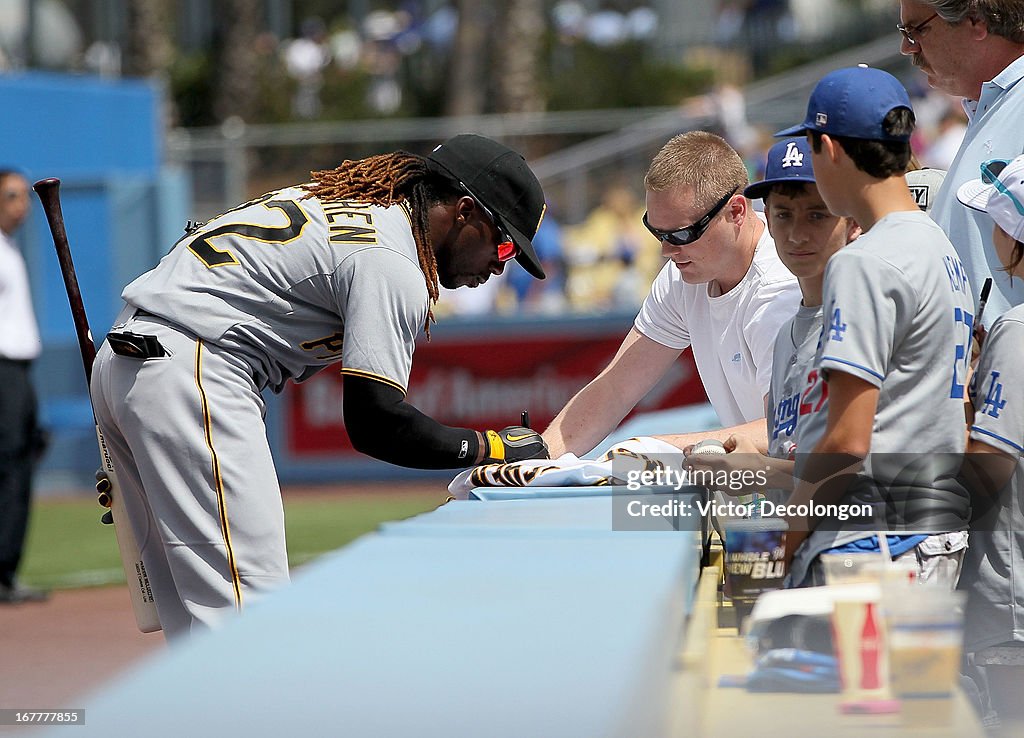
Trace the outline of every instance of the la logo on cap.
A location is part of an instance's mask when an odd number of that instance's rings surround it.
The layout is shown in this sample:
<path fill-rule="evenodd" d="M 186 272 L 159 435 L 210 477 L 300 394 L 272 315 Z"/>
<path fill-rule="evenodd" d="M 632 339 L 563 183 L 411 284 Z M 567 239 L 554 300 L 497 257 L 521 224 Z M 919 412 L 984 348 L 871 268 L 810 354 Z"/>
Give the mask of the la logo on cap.
<path fill-rule="evenodd" d="M 815 120 L 817 127 L 823 127 L 827 125 L 828 119 L 828 114 L 823 112 L 817 112 Z"/>
<path fill-rule="evenodd" d="M 782 168 L 799 167 L 803 167 L 804 155 L 798 148 L 796 142 L 788 142 L 786 152 L 781 164 Z"/>

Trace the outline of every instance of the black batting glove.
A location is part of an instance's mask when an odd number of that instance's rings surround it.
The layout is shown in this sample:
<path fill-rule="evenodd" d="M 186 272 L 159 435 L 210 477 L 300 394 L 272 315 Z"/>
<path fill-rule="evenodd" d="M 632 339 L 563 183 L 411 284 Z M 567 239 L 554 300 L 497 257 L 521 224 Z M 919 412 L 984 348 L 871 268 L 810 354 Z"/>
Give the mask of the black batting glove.
<path fill-rule="evenodd" d="M 499 431 L 490 430 L 483 432 L 487 446 L 483 463 L 512 462 L 530 459 L 550 459 L 548 447 L 538 432 L 522 426 L 509 426 Z"/>
<path fill-rule="evenodd" d="M 98 504 L 106 509 L 101 518 L 101 523 L 108 525 L 113 525 L 113 520 L 111 508 L 112 506 L 112 500 L 110 496 L 111 485 L 107 473 L 101 469 L 95 472 L 97 499 Z"/>

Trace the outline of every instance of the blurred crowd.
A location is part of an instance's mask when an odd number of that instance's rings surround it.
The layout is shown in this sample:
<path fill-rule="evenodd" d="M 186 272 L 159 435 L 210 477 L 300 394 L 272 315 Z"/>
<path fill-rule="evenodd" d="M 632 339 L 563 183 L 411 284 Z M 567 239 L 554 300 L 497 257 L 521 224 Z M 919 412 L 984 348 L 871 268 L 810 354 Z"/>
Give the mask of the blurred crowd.
<path fill-rule="evenodd" d="M 601 202 L 580 223 L 560 223 L 556 203 L 551 203 L 536 242 L 549 279 L 542 281 L 533 280 L 515 263 L 501 277 L 493 278 L 476 290 L 446 291 L 437 313 L 463 315 L 588 313 L 637 310 L 664 262 L 658 244 L 642 225 L 644 206 L 642 172 L 632 181 L 615 180 L 606 184 Z M 918 123 L 911 145 L 922 166 L 948 170 L 966 131 L 966 116 L 958 99 L 923 85 L 910 90 Z M 769 131 L 747 120 L 742 90 L 732 85 L 720 85 L 709 95 L 688 102 L 689 112 L 714 115 L 720 132 L 743 157 L 752 181 L 763 179 L 767 151 L 775 141 Z"/>
<path fill-rule="evenodd" d="M 440 314 L 479 315 L 496 313 L 532 315 L 553 315 L 566 312 L 589 313 L 636 310 L 649 290 L 652 281 L 665 262 L 661 255 L 659 245 L 643 226 L 644 201 L 637 191 L 642 191 L 642 180 L 628 185 L 614 183 L 606 189 L 599 204 L 578 224 L 567 225 L 559 222 L 557 211 L 550 206 L 534 242 L 548 277 L 542 281 L 534 280 L 516 263 L 511 264 L 500 277 L 492 278 L 474 290 L 445 290 L 436 312 Z"/>
<path fill-rule="evenodd" d="M 280 46 L 282 60 L 288 72 L 299 84 L 292 110 L 298 118 L 315 118 L 320 112 L 318 96 L 324 70 L 332 64 L 343 73 L 361 69 L 370 75 L 371 83 L 367 92 L 367 103 L 371 110 L 382 115 L 391 115 L 400 109 L 403 93 L 400 76 L 403 60 L 425 48 L 439 55 L 446 54 L 454 43 L 458 25 L 458 12 L 451 3 L 427 11 L 418 0 L 404 0 L 395 11 L 377 10 L 369 13 L 362 22 L 354 25 L 347 15 L 326 22 L 317 16 L 302 21 L 300 37 L 284 41 Z M 639 7 L 623 12 L 608 8 L 590 11 L 580 2 L 561 0 L 550 9 L 550 22 L 559 44 L 571 44 L 584 40 L 601 47 L 609 47 L 633 40 L 643 40 L 652 37 L 658 25 L 658 16 L 650 7 Z"/>
<path fill-rule="evenodd" d="M 337 96 L 330 80 L 364 78 L 363 106 L 370 117 L 408 114 L 409 71 L 414 55 L 426 52 L 436 59 L 445 59 L 456 42 L 458 15 L 457 3 L 401 0 L 387 9 L 377 9 L 357 18 L 346 9 L 329 17 L 307 17 L 299 21 L 293 38 L 281 38 L 267 30 L 252 43 L 264 65 L 271 67 L 275 101 L 281 98 L 285 117 L 294 120 L 326 119 L 337 111 L 325 110 Z M 535 284 L 515 265 L 479 289 L 448 293 L 437 311 L 459 314 L 506 313 L 549 314 L 637 309 L 663 262 L 656 242 L 641 225 L 644 210 L 642 173 L 635 172 L 626 177 L 621 172 L 604 184 L 599 203 L 581 222 L 566 222 L 557 202 L 551 202 L 537 246 L 550 277 Z M 823 15 L 884 4 L 889 0 L 825 1 L 813 0 L 719 0 L 709 10 L 716 53 L 728 55 L 730 49 L 742 50 L 744 69 L 757 65 L 758 56 L 786 42 L 813 39 Z M 584 43 L 605 49 L 636 42 L 653 43 L 660 23 L 656 2 L 588 2 L 560 0 L 543 8 L 554 44 L 565 48 Z M 684 103 L 685 112 L 715 118 L 720 132 L 744 158 L 753 180 L 759 176 L 772 133 L 748 118 L 740 84 L 720 83 L 713 91 Z M 966 120 L 958 101 L 924 88 L 912 91 L 919 122 L 913 146 L 923 165 L 947 169 L 965 132 Z M 50 43 L 47 48 L 68 50 L 65 62 L 108 77 L 121 74 L 121 57 L 118 45 L 100 40 L 72 54 L 83 40 L 71 33 L 62 43 Z M 48 39 L 64 38 L 59 29 L 74 30 L 75 22 L 59 2 L 41 0 L 37 21 Z M 12 6 L 6 23 L 0 19 L 0 68 L 18 68 L 18 34 L 11 30 L 16 2 L 0 0 L 0 7 Z M 747 76 L 741 71 L 731 75 L 722 70 L 721 78 L 741 82 Z M 415 74 L 444 74 L 441 65 Z M 286 103 L 278 91 L 286 85 L 291 91 Z"/>

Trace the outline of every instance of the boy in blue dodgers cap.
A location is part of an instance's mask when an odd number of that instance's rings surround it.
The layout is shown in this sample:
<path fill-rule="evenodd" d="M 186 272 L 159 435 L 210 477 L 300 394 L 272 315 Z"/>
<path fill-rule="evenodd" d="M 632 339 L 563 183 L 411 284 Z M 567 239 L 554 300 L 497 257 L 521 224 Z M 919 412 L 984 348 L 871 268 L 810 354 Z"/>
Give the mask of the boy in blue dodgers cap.
<path fill-rule="evenodd" d="M 781 328 L 775 341 L 767 413 L 768 455 L 776 460 L 771 462 L 758 452 L 754 439 L 744 434 L 734 434 L 724 442 L 729 455 L 698 455 L 688 460 L 693 468 L 759 471 L 770 466 L 769 488 L 791 490 L 793 466 L 791 461 L 795 449 L 794 438 L 800 415 L 801 396 L 808 373 L 813 367 L 822 321 L 822 293 L 825 268 L 832 255 L 859 236 L 860 228 L 852 218 L 833 215 L 823 201 L 815 181 L 807 138 L 791 138 L 776 143 L 768 152 L 765 179 L 744 189 L 745 197 L 764 200 L 767 223 L 781 261 L 797 277 L 803 297 L 797 313 Z"/>
<path fill-rule="evenodd" d="M 968 550 L 959 587 L 968 593 L 964 627 L 964 648 L 974 669 L 984 669 L 985 679 L 977 680 L 1002 720 L 1024 720 L 1024 682 L 1020 674 L 1024 659 L 1024 422 L 1024 384 L 1021 380 L 1024 355 L 1024 304 L 1010 308 L 995 321 L 985 340 L 969 388 L 972 405 L 965 473 L 972 496 L 973 519 Z M 987 214 L 994 223 L 991 241 L 1003 271 L 1012 279 L 1024 277 L 1024 155 L 1010 161 L 996 159 L 981 163 L 981 179 L 969 180 L 956 191 L 960 203 Z"/>
<path fill-rule="evenodd" d="M 905 534 L 886 538 L 890 553 L 916 566 L 919 577 L 955 584 L 966 541 L 969 504 L 964 490 L 953 481 L 965 446 L 964 404 L 974 307 L 972 291 L 961 262 L 945 234 L 918 207 L 903 178 L 912 152 L 909 142 L 916 121 L 906 90 L 891 74 L 861 65 L 827 74 L 812 91 L 804 121 L 775 135 L 807 134 L 818 188 L 831 213 L 854 218 L 864 231 L 857 241 L 834 255 L 826 267 L 823 289 L 823 323 L 813 368 L 808 372 L 800 398 L 801 421 L 797 427 L 796 488 L 786 512 L 790 527 L 787 543 L 792 585 L 823 583 L 819 554 L 826 552 L 878 551 L 883 548 L 874 531 L 893 530 Z M 838 522 L 834 505 L 868 504 L 873 514 Z"/>

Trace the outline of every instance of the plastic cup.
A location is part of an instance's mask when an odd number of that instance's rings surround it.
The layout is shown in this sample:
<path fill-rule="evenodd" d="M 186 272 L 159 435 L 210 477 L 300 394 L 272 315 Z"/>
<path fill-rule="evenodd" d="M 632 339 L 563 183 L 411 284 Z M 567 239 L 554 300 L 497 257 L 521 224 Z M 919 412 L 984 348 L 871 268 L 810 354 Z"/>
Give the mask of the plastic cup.
<path fill-rule="evenodd" d="M 883 605 L 889 641 L 890 679 L 894 696 L 901 701 L 902 720 L 905 725 L 917 727 L 934 727 L 949 726 L 952 716 L 953 694 L 958 682 L 963 636 L 963 607 L 966 593 L 930 587 L 888 585 L 883 590 Z"/>
<path fill-rule="evenodd" d="M 841 687 L 840 709 L 845 712 L 864 713 L 896 712 L 899 706 L 892 698 L 890 690 L 886 624 L 882 616 L 877 589 L 874 596 L 838 597 L 834 600 L 832 622 L 834 647 L 838 663 Z"/>
<path fill-rule="evenodd" d="M 824 571 L 826 585 L 850 584 L 868 582 L 881 582 L 886 564 L 884 557 L 880 554 L 870 553 L 822 553 L 820 557 Z"/>

